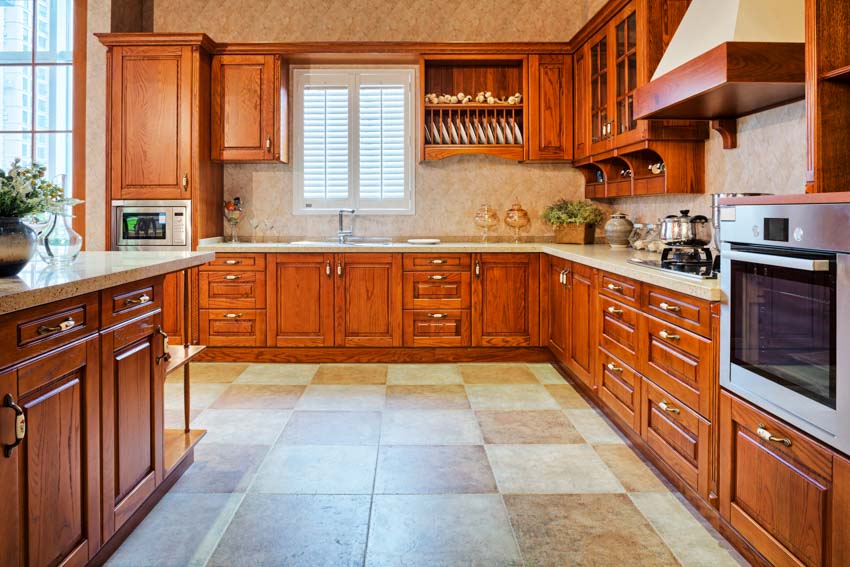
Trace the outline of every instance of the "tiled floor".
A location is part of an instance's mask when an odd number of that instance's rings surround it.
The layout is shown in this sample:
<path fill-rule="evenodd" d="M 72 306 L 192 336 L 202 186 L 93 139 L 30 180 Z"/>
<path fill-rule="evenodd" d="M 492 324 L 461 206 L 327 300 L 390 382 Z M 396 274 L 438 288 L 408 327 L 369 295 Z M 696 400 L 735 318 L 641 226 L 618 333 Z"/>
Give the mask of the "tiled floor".
<path fill-rule="evenodd" d="M 196 449 L 196 461 L 110 560 L 112 566 L 433 566 L 604 566 L 735 566 L 743 560 L 625 443 L 622 437 L 548 364 L 377 365 L 197 364 L 193 366 L 193 426 L 210 431 Z M 179 428 L 182 418 L 181 377 L 171 376 L 166 386 L 166 421 Z"/>

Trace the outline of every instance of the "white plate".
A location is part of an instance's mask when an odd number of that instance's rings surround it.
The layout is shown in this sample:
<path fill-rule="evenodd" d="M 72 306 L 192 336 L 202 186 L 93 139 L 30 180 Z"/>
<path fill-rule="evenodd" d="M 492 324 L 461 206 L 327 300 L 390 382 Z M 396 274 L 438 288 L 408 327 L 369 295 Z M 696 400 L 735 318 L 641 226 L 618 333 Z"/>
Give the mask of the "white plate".
<path fill-rule="evenodd" d="M 457 120 L 457 129 L 460 135 L 460 139 L 462 144 L 467 145 L 469 144 L 468 133 L 467 135 L 467 130 L 461 122 L 459 118 Z"/>
<path fill-rule="evenodd" d="M 475 126 L 476 124 L 476 134 L 479 144 L 487 144 L 487 138 L 485 134 L 484 130 L 480 123 L 476 118 Z"/>
<path fill-rule="evenodd" d="M 495 144 L 495 140 L 492 128 L 491 128 L 489 121 L 486 125 L 487 137 L 487 143 L 490 144 Z"/>
<path fill-rule="evenodd" d="M 458 133 L 454 123 L 450 119 L 449 122 L 449 127 L 450 125 L 452 143 L 456 144 L 460 144 Z"/>
<path fill-rule="evenodd" d="M 513 144 L 514 142 L 512 131 L 512 127 L 511 127 L 505 123 L 504 119 L 502 119 L 502 127 L 505 136 L 505 140 L 507 144 Z"/>
<path fill-rule="evenodd" d="M 493 128 L 495 132 L 495 136 L 497 143 L 501 145 L 505 144 L 505 138 L 501 127 L 499 123 L 494 118 L 493 124 Z"/>
<path fill-rule="evenodd" d="M 516 144 L 523 144 L 523 140 L 521 130 L 516 121 L 513 122 L 514 134 L 514 140 Z"/>
<path fill-rule="evenodd" d="M 442 241 L 439 239 L 429 239 L 411 239 L 407 240 L 408 243 L 414 245 L 435 245 L 440 243 Z"/>
<path fill-rule="evenodd" d="M 437 128 L 436 124 L 432 119 L 431 126 L 431 130 L 432 128 L 431 135 L 432 143 L 437 145 L 441 144 L 441 139 L 438 128 Z"/>
<path fill-rule="evenodd" d="M 426 126 L 424 129 L 425 138 L 426 144 L 431 144 L 431 129 Z"/>
<path fill-rule="evenodd" d="M 442 121 L 440 125 L 441 127 L 443 144 L 450 144 L 452 143 L 451 138 L 447 129 L 445 125 Z"/>
<path fill-rule="evenodd" d="M 478 142 L 475 130 L 471 122 L 467 118 L 466 125 L 468 130 L 469 140 L 471 144 L 478 144 Z"/>

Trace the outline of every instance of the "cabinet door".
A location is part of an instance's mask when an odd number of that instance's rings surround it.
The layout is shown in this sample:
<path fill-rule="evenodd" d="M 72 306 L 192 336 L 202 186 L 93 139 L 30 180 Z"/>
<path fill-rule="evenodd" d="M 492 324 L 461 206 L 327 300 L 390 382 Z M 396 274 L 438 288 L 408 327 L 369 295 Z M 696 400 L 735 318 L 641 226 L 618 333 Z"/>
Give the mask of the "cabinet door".
<path fill-rule="evenodd" d="M 613 95 L 615 146 L 619 147 L 639 139 L 638 122 L 634 117 L 634 93 L 638 85 L 638 53 L 637 30 L 637 12 L 634 4 L 631 4 L 621 12 L 612 23 L 613 48 L 612 53 L 614 74 L 613 79 Z"/>
<path fill-rule="evenodd" d="M 162 477 L 163 401 L 162 397 L 165 363 L 157 358 L 163 353 L 163 339 L 157 331 L 161 324 L 161 313 L 157 311 L 102 334 L 102 376 L 103 490 L 103 531 L 106 538 L 114 534 L 150 495 Z"/>
<path fill-rule="evenodd" d="M 64 564 L 83 565 L 96 552 L 100 544 L 99 481 L 99 462 L 100 454 L 98 416 L 99 402 L 97 337 L 55 351 L 18 369 L 19 406 L 23 408 L 26 420 L 26 436 L 22 444 L 14 450 L 20 462 L 18 484 L 23 504 L 20 524 L 23 536 L 23 549 L 28 565 L 41 566 Z"/>
<path fill-rule="evenodd" d="M 3 520 L 0 524 L 0 565 L 17 566 L 23 563 L 21 544 L 21 496 L 19 471 L 21 450 L 20 445 L 8 454 L 0 454 L 0 484 L 3 488 L 3 496 L 0 500 L 0 516 Z M 13 370 L 0 374 L 0 412 L 0 451 L 16 443 L 17 413 L 7 401 L 18 404 L 17 375 Z"/>
<path fill-rule="evenodd" d="M 335 303 L 336 317 L 336 346 L 393 347 L 402 345 L 402 283 L 401 256 L 397 254 L 386 254 L 357 253 L 353 254 L 340 254 L 336 256 L 336 299 Z"/>
<path fill-rule="evenodd" d="M 575 52 L 574 57 L 574 107 L 573 118 L 574 140 L 574 158 L 578 160 L 588 156 L 590 143 L 589 136 L 589 128 L 591 117 L 589 104 L 590 96 L 590 88 L 589 65 L 588 47 L 584 46 Z"/>
<path fill-rule="evenodd" d="M 541 298 L 544 303 L 541 307 L 541 329 L 543 333 L 542 340 L 556 356 L 560 360 L 564 362 L 568 360 L 570 334 L 567 327 L 569 318 L 569 282 L 571 265 L 569 261 L 547 255 L 544 259 L 541 281 Z"/>
<path fill-rule="evenodd" d="M 594 334 L 595 294 L 592 268 L 579 264 L 574 264 L 571 273 L 569 295 L 569 324 L 570 344 L 568 366 L 578 378 L 595 390 L 596 386 L 594 378 L 593 359 L 597 341 Z"/>
<path fill-rule="evenodd" d="M 278 254 L 269 256 L 268 287 L 268 318 L 269 346 L 286 347 L 301 347 L 334 346 L 334 279 L 335 273 L 334 258 L 333 254 Z"/>
<path fill-rule="evenodd" d="M 184 274 L 182 271 L 168 274 L 164 277 L 163 286 L 163 301 L 162 305 L 163 315 L 163 329 L 172 339 L 172 344 L 182 343 L 184 311 L 183 312 L 184 301 L 189 299 L 184 296 Z"/>
<path fill-rule="evenodd" d="M 539 254 L 510 254 L 488 253 L 476 255 L 474 262 L 473 287 L 473 346 L 539 346 Z"/>
<path fill-rule="evenodd" d="M 111 146 L 111 192 L 114 199 L 175 199 L 188 198 L 191 182 L 191 135 L 193 68 L 191 47 L 169 46 L 145 46 L 141 47 L 117 47 L 112 52 L 111 132 L 109 137 Z"/>
<path fill-rule="evenodd" d="M 222 55 L 213 57 L 212 74 L 212 159 L 228 161 L 263 161 L 280 159 L 280 126 L 277 119 L 280 111 L 280 57 L 272 55 Z"/>
<path fill-rule="evenodd" d="M 529 85 L 530 93 L 528 104 L 530 113 L 528 151 L 528 160 L 567 160 L 572 158 L 572 57 L 568 55 L 533 55 L 529 56 Z"/>
<path fill-rule="evenodd" d="M 599 32 L 589 43 L 590 120 L 591 154 L 599 153 L 610 149 L 612 145 L 613 123 L 609 102 L 610 98 L 610 79 L 609 74 L 610 56 L 610 40 L 607 26 Z"/>

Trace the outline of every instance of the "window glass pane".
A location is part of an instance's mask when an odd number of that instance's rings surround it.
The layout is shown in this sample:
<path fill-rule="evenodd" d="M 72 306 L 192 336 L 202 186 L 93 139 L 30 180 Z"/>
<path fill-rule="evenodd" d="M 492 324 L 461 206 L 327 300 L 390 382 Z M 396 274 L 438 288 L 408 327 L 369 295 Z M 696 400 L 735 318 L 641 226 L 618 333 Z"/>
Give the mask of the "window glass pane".
<path fill-rule="evenodd" d="M 60 65 L 58 66 L 37 66 L 35 70 L 34 111 L 34 130 L 71 130 L 72 124 L 72 67 L 68 65 Z"/>
<path fill-rule="evenodd" d="M 405 195 L 405 91 L 404 85 L 370 85 L 360 87 L 360 198 L 376 200 L 393 199 L 403 199 Z"/>
<path fill-rule="evenodd" d="M 32 38 L 33 32 L 32 28 L 33 0 L 0 0 L 0 62 L 7 63 L 13 62 L 28 63 L 32 61 Z"/>
<path fill-rule="evenodd" d="M 71 62 L 73 53 L 73 0 L 35 0 L 35 49 L 37 62 Z"/>
<path fill-rule="evenodd" d="M 6 133 L 0 135 L 0 169 L 7 171 L 13 161 L 17 158 L 21 158 L 24 163 L 30 163 L 32 135 L 28 133 Z"/>
<path fill-rule="evenodd" d="M 61 180 L 58 176 L 65 175 L 64 184 L 66 191 L 66 195 L 71 196 L 72 176 L 71 133 L 65 133 L 35 134 L 33 161 L 46 167 L 46 176 L 55 183 L 61 184 Z"/>
<path fill-rule="evenodd" d="M 349 195 L 349 152 L 348 87 L 306 86 L 304 92 L 304 108 L 303 145 L 304 167 L 304 196 L 306 201 L 321 199 L 338 200 L 347 199 Z"/>
<path fill-rule="evenodd" d="M 0 130 L 7 131 L 30 130 L 32 126 L 31 106 L 32 72 L 32 67 L 26 66 L 0 66 Z"/>

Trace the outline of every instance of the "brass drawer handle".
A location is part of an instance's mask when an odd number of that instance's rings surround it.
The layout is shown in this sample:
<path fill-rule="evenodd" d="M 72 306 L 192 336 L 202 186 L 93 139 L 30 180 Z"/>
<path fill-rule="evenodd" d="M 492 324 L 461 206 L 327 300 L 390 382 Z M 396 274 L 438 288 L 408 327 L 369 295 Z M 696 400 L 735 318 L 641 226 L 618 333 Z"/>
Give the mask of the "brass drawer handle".
<path fill-rule="evenodd" d="M 15 414 L 15 441 L 11 444 L 4 444 L 4 458 L 10 458 L 15 447 L 21 444 L 26 435 L 26 418 L 23 409 L 15 403 L 11 394 L 6 394 L 4 398 L 2 407 L 8 408 L 13 410 Z"/>
<path fill-rule="evenodd" d="M 665 302 L 663 302 L 659 304 L 660 309 L 670 312 L 680 312 L 681 310 L 681 306 L 671 305 Z"/>
<path fill-rule="evenodd" d="M 342 263 L 338 261 L 337 264 L 337 274 L 339 278 L 342 278 L 343 274 L 343 268 Z"/>
<path fill-rule="evenodd" d="M 144 294 L 135 299 L 125 299 L 125 306 L 136 305 L 144 304 L 150 302 L 150 296 Z"/>
<path fill-rule="evenodd" d="M 444 313 L 427 313 L 427 316 L 431 318 L 440 319 L 444 318 L 448 316 L 448 314 Z"/>
<path fill-rule="evenodd" d="M 611 371 L 619 373 L 623 373 L 623 368 L 619 367 L 618 367 L 612 362 L 607 364 L 607 368 Z"/>
<path fill-rule="evenodd" d="M 224 315 L 224 318 L 231 319 L 235 319 L 240 318 L 244 315 L 241 313 L 228 313 Z"/>
<path fill-rule="evenodd" d="M 182 186 L 184 190 L 184 191 L 188 191 L 189 186 L 189 182 L 188 173 L 184 173 L 184 175 L 182 179 Z"/>
<path fill-rule="evenodd" d="M 325 272 L 327 277 L 331 277 L 331 273 L 332 269 L 331 268 L 330 261 L 327 261 L 326 263 Z"/>
<path fill-rule="evenodd" d="M 446 260 L 440 259 L 432 259 L 428 262 L 431 264 L 437 265 L 441 265 L 446 263 Z"/>
<path fill-rule="evenodd" d="M 619 315 L 623 314 L 623 310 L 622 309 L 618 309 L 613 306 L 609 306 L 607 310 L 609 314 L 615 315 Z"/>
<path fill-rule="evenodd" d="M 474 269 L 476 277 L 480 277 L 480 271 L 481 273 L 480 267 L 480 263 L 481 262 L 477 261 L 475 263 L 475 269 Z"/>
<path fill-rule="evenodd" d="M 428 279 L 435 280 L 440 281 L 438 280 L 443 280 L 447 278 L 447 276 L 441 275 L 430 275 L 429 274 Z"/>
<path fill-rule="evenodd" d="M 607 288 L 612 291 L 618 292 L 622 292 L 623 291 L 623 287 L 612 283 L 607 285 Z"/>
<path fill-rule="evenodd" d="M 658 406 L 662 411 L 673 414 L 678 415 L 680 414 L 680 409 L 672 406 L 665 400 L 658 403 Z"/>
<path fill-rule="evenodd" d="M 267 137 L 266 142 L 266 151 L 270 153 L 272 145 L 272 141 L 271 137 Z"/>
<path fill-rule="evenodd" d="M 680 336 L 675 334 L 673 334 L 665 330 L 663 330 L 659 332 L 659 336 L 663 339 L 670 341 L 676 341 L 680 340 Z"/>
<path fill-rule="evenodd" d="M 771 432 L 765 428 L 765 424 L 759 424 L 756 432 L 760 438 L 766 441 L 771 442 L 779 443 L 787 447 L 792 447 L 792 441 L 788 438 L 784 438 L 773 436 Z"/>
<path fill-rule="evenodd" d="M 68 317 L 58 325 L 53 327 L 41 326 L 37 329 L 37 334 L 41 335 L 65 331 L 74 328 L 76 325 L 76 321 L 72 317 Z"/>
<path fill-rule="evenodd" d="M 168 349 L 168 335 L 165 333 L 160 325 L 157 325 L 155 329 L 156 334 L 162 337 L 163 341 L 163 354 L 156 357 L 155 361 L 158 366 L 162 361 L 168 361 L 171 359 L 171 355 Z"/>
<path fill-rule="evenodd" d="M 224 276 L 225 281 L 226 280 L 231 280 L 229 281 L 241 279 L 242 276 L 240 275 L 228 275 Z"/>
<path fill-rule="evenodd" d="M 226 265 L 237 265 L 241 264 L 241 261 L 240 260 L 230 259 L 229 260 L 225 260 L 224 263 Z"/>

